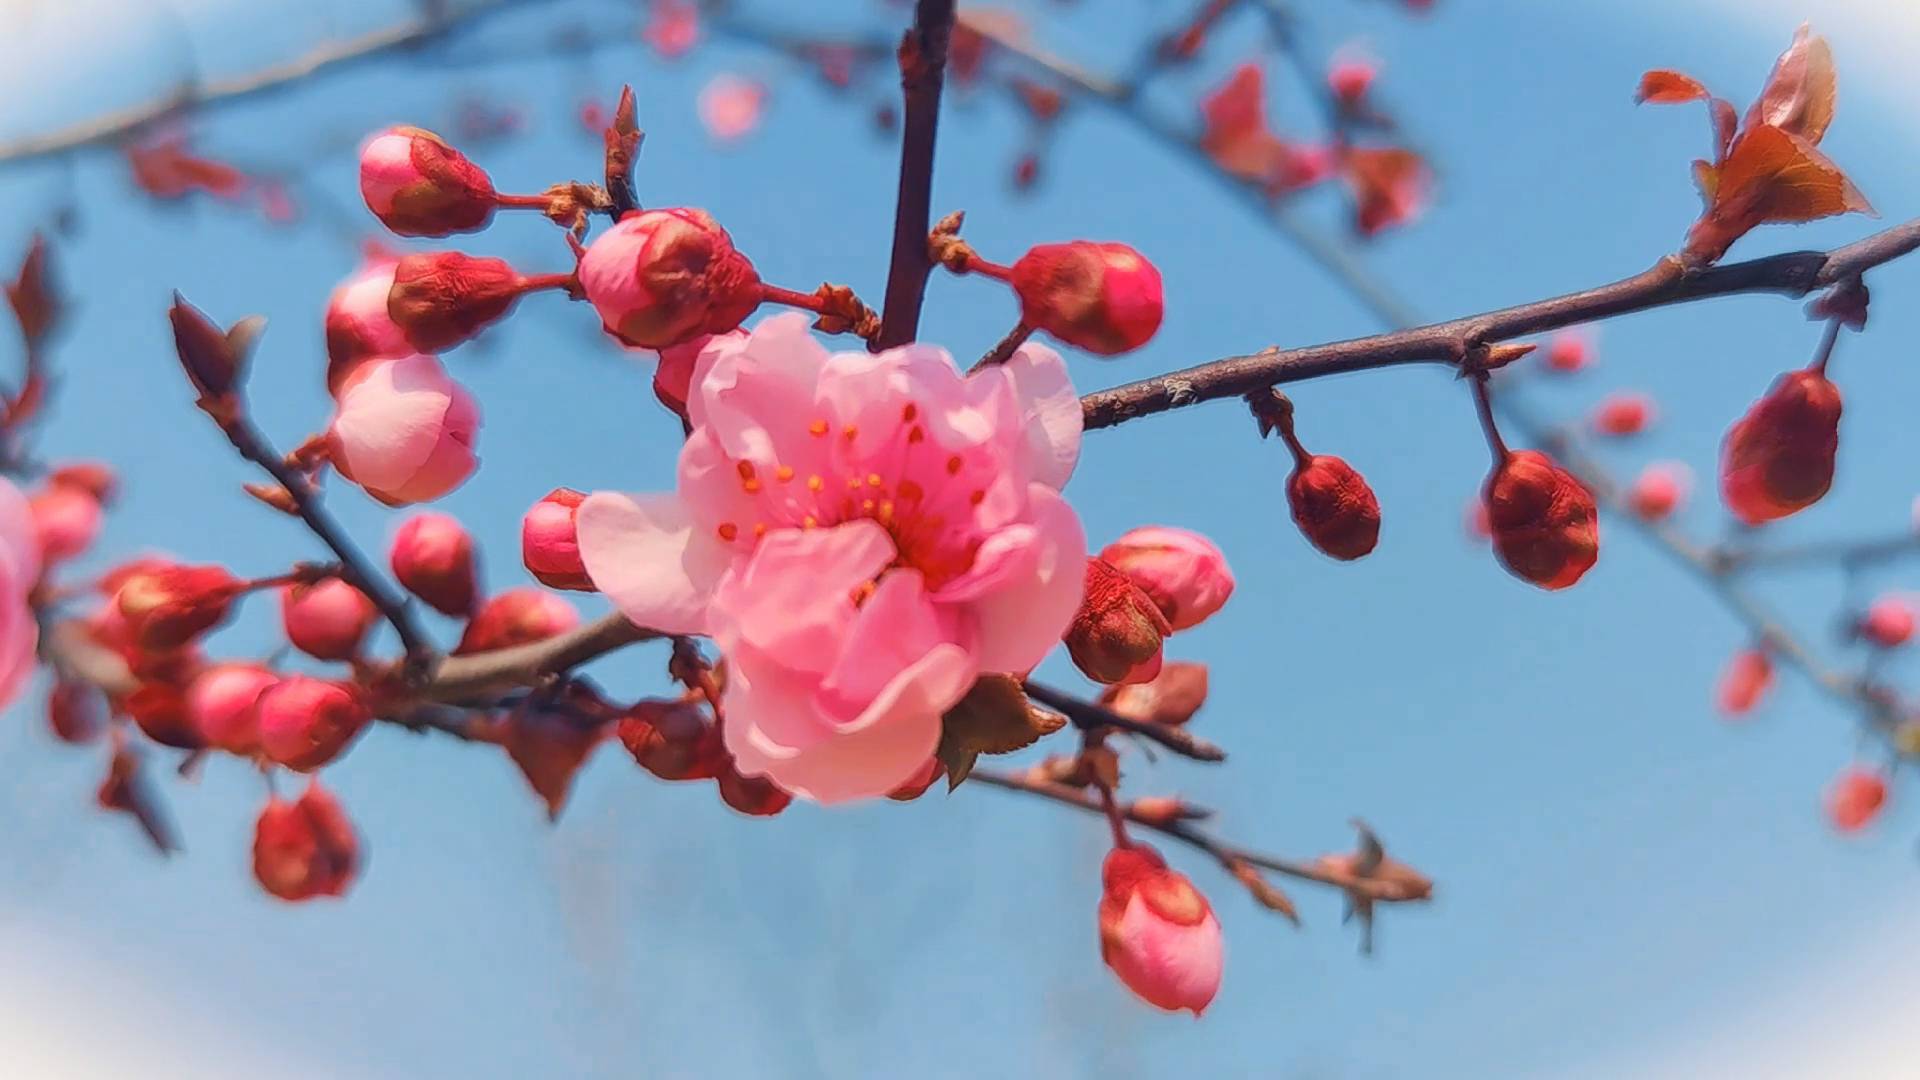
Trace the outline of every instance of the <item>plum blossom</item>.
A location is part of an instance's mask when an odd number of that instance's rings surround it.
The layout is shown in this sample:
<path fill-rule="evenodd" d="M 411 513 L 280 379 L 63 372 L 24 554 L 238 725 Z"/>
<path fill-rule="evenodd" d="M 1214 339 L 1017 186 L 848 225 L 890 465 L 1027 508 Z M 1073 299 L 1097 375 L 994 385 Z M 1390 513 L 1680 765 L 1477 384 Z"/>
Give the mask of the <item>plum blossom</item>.
<path fill-rule="evenodd" d="M 33 671 L 38 640 L 38 625 L 27 599 L 38 580 L 42 565 L 41 545 L 34 514 L 27 497 L 10 481 L 0 477 L 0 706 L 10 702 L 20 691 Z"/>
<path fill-rule="evenodd" d="M 714 339 L 698 357 L 687 412 L 692 431 L 680 455 L 676 492 L 636 496 L 605 492 L 591 494 L 577 510 L 578 543 L 589 577 L 631 620 L 663 632 L 711 635 L 728 660 L 724 739 L 742 774 L 764 776 L 794 794 L 828 803 L 887 794 L 921 772 L 939 740 L 942 716 L 983 672 L 1025 672 L 1057 643 L 1079 605 L 1087 549 L 1078 517 L 1058 494 L 1078 459 L 1080 407 L 1057 353 L 1029 343 L 1003 365 L 963 377 L 944 350 L 916 343 L 879 353 L 826 353 L 796 314 L 766 319 L 747 334 Z"/>

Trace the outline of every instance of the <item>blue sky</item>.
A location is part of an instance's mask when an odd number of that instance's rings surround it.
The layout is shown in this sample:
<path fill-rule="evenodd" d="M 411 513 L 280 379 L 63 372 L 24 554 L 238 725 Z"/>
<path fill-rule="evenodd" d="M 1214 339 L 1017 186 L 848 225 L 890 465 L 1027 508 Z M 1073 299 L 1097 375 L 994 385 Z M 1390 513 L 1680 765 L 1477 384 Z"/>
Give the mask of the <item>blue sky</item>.
<path fill-rule="evenodd" d="M 1514 582 L 1460 532 L 1460 510 L 1487 467 L 1467 394 L 1438 371 L 1397 369 L 1298 386 L 1302 437 L 1366 471 L 1385 508 L 1380 550 L 1342 566 L 1308 550 L 1285 517 L 1285 456 L 1230 405 L 1206 407 L 1092 435 L 1069 493 L 1098 543 L 1142 522 L 1197 527 L 1221 543 L 1241 580 L 1234 602 L 1176 649 L 1213 665 L 1214 697 L 1198 724 L 1233 754 L 1226 767 L 1130 761 L 1133 790 L 1179 791 L 1218 809 L 1223 834 L 1294 856 L 1346 847 L 1355 813 L 1440 883 L 1434 905 L 1387 913 L 1375 958 L 1358 958 L 1332 895 L 1300 889 L 1304 931 L 1262 913 L 1208 865 L 1173 856 L 1216 901 L 1230 950 L 1221 998 L 1200 1023 L 1135 1005 L 1099 964 L 1092 925 L 1104 831 L 1099 821 L 988 791 L 757 821 L 731 815 L 705 786 L 662 786 L 605 749 L 552 829 L 501 755 L 380 730 L 328 773 L 371 851 L 364 878 L 346 903 L 284 907 L 257 891 L 245 862 L 260 782 L 232 761 L 168 790 L 189 850 L 162 865 L 125 825 L 88 810 L 100 761 L 50 743 L 31 699 L 0 724 L 0 817 L 11 824 L 0 871 L 0 1029 L 39 1075 L 89 1075 L 132 1063 L 153 1076 L 1145 1076 L 1422 1077 L 1684 1075 L 1900 1074 L 1887 1034 L 1920 995 L 1911 793 L 1868 838 L 1839 842 L 1817 816 L 1819 790 L 1857 749 L 1848 718 L 1791 677 L 1755 722 L 1732 730 L 1710 714 L 1710 686 L 1741 630 L 1698 586 L 1619 524 L 1604 524 L 1600 566 L 1574 590 L 1549 596 Z M 1805 13 L 1791 4 L 1442 2 L 1434 18 L 1407 20 L 1386 4 L 1314 4 L 1317 46 L 1362 40 L 1388 63 L 1382 91 L 1438 160 L 1442 196 L 1426 220 L 1365 253 L 1382 276 L 1435 318 L 1623 277 L 1676 246 L 1696 207 L 1686 165 L 1706 144 L 1697 111 L 1634 109 L 1631 88 L 1645 67 L 1679 66 L 1744 102 Z M 351 145 L 388 121 L 443 126 L 456 97 L 480 92 L 533 110 L 529 136 L 474 151 L 510 191 L 595 171 L 594 148 L 573 122 L 578 96 L 634 82 L 649 135 L 639 174 L 643 199 L 708 207 L 773 282 L 845 281 L 876 297 L 884 277 L 895 151 L 871 131 L 868 97 L 842 103 L 779 62 L 721 43 L 669 66 L 633 48 L 471 69 L 388 63 L 232 109 L 198 126 L 206 149 L 248 164 L 289 165 L 356 216 Z M 247 473 L 188 403 L 161 317 L 172 288 L 223 319 L 260 311 L 273 320 L 253 375 L 260 420 L 286 446 L 325 421 L 319 307 L 355 256 L 325 215 L 289 232 L 217 205 L 156 209 L 133 195 L 116 157 L 0 172 L 0 250 L 14 250 L 63 190 L 83 209 L 60 265 L 77 301 L 46 451 L 121 462 L 129 485 L 103 550 L 161 549 L 262 573 L 310 550 L 308 536 L 238 494 Z M 1094 109 L 1069 115 L 1033 198 L 1005 194 L 1021 129 L 1001 100 L 960 100 L 944 122 L 935 206 L 968 209 L 967 235 L 987 254 L 1080 235 L 1135 243 L 1167 276 L 1168 322 L 1151 346 L 1119 361 L 1073 360 L 1085 389 L 1251 349 L 1369 333 L 1369 318 L 1195 171 Z M 444 502 L 484 539 L 494 586 L 525 581 L 513 553 L 517 515 L 549 487 L 665 487 L 679 431 L 650 401 L 646 369 L 603 348 L 586 310 L 533 298 L 488 345 L 448 356 L 486 412 L 479 476 Z M 155 93 L 180 70 L 182 34 L 205 64 L 234 73 L 288 54 L 328 28 L 302 4 L 176 3 L 177 21 L 117 0 L 0 12 L 17 24 L 0 136 L 37 129 Z M 1803 362 L 1818 335 L 1786 301 L 1750 297 L 1615 321 L 1591 374 L 1529 391 L 1537 407 L 1571 417 L 1614 387 L 1653 393 L 1663 421 L 1611 464 L 1678 457 L 1707 477 L 1721 430 L 1780 371 Z M 1777 528 L 1783 542 L 1908 528 L 1912 483 L 1916 265 L 1877 272 L 1873 331 L 1843 343 L 1834 371 L 1847 399 L 1839 482 L 1822 506 Z M 1890 220 L 1912 216 L 1912 76 L 1898 58 L 1920 29 L 1866 1 L 1831 7 L 1843 102 L 1825 146 Z M 1039 21 L 1058 50 L 1110 65 L 1167 16 L 1143 0 L 1089 0 Z M 722 70 L 763 74 L 775 89 L 764 132 L 734 149 L 710 146 L 691 107 L 700 85 Z M 923 336 L 972 355 L 1001 335 L 1013 310 L 986 282 L 935 280 Z M 1841 580 L 1814 570 L 1766 582 L 1767 599 L 1832 657 Z M 460 247 L 554 269 L 565 253 L 538 221 L 509 220 Z M 1154 98 L 1176 116 L 1254 44 L 1243 23 Z M 1754 234 L 1734 257 L 1842 241 L 1873 227 L 1861 219 Z M 654 684 L 662 657 L 641 648 L 595 669 L 610 685 L 637 695 Z M 344 487 L 331 501 L 375 548 L 395 518 Z M 272 649 L 273 611 L 262 605 L 219 641 L 236 656 Z M 397 1 L 330 4 L 335 31 L 377 25 L 407 9 Z M 539 17 L 499 21 L 483 40 L 513 50 L 547 31 Z M 819 4 L 834 25 L 880 25 L 864 4 Z M 1709 497 L 1683 518 L 1703 538 L 1727 528 Z M 1862 590 L 1912 586 L 1897 565 L 1865 579 Z M 74 24 L 118 27 L 80 43 Z"/>

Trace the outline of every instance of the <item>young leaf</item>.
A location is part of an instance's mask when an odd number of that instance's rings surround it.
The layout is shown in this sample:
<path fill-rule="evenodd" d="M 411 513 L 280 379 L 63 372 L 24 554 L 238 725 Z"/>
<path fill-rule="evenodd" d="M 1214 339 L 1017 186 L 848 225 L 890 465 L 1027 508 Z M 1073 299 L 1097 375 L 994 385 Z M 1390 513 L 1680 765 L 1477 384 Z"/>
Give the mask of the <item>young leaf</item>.
<path fill-rule="evenodd" d="M 1803 24 L 1798 30 L 1792 43 L 1777 61 L 1762 92 L 1747 112 L 1746 125 L 1749 129 L 1769 125 L 1805 139 L 1809 144 L 1819 144 L 1833 118 L 1836 99 L 1836 74 L 1831 51 L 1825 39 L 1811 35 L 1809 25 Z"/>
<path fill-rule="evenodd" d="M 1719 258 L 1738 239 L 1757 225 L 1768 223 L 1799 223 L 1849 212 L 1871 212 L 1871 205 L 1840 169 L 1806 140 L 1769 124 L 1745 131 L 1712 182 L 1712 200 L 1707 211 L 1691 230 L 1684 254 L 1693 261 L 1711 262 Z"/>
<path fill-rule="evenodd" d="M 1039 739 L 1066 726 L 1066 718 L 1030 705 L 1017 679 L 1002 675 L 981 675 L 969 692 L 944 715 L 941 739 L 935 756 L 947 770 L 950 790 L 965 780 L 979 754 L 1006 754 L 1030 746 Z"/>
<path fill-rule="evenodd" d="M 37 234 L 33 238 L 15 281 L 6 285 L 7 299 L 14 312 L 24 338 L 31 345 L 39 344 L 58 321 L 61 306 L 49 280 L 47 247 L 43 238 Z"/>
<path fill-rule="evenodd" d="M 1635 103 L 1678 104 L 1696 100 L 1707 100 L 1712 96 L 1704 85 L 1691 77 L 1679 72 L 1670 70 L 1652 70 L 1644 74 L 1636 94 Z"/>

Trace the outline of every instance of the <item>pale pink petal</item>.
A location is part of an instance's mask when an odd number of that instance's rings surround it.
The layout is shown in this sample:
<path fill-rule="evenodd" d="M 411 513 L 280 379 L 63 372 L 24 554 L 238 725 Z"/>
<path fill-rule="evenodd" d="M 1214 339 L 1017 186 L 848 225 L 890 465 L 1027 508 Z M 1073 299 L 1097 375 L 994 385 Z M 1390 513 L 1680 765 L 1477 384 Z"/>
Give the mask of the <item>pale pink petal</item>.
<path fill-rule="evenodd" d="M 948 642 L 940 617 L 926 595 L 922 574 L 909 568 L 885 572 L 843 639 L 840 656 L 820 683 L 815 697 L 819 709 L 828 716 L 846 722 L 854 721 L 898 674 L 923 658 L 936 646 Z"/>
<path fill-rule="evenodd" d="M 596 588 L 635 624 L 665 633 L 707 633 L 707 608 L 716 584 L 728 565 L 728 553 L 710 536 L 697 528 L 685 504 L 675 496 L 662 494 L 634 496 L 598 491 L 582 502 L 575 519 L 582 561 Z"/>
<path fill-rule="evenodd" d="M 1029 479 L 1058 490 L 1063 488 L 1077 464 L 1083 431 L 1083 410 L 1060 354 L 1047 346 L 1031 342 L 1021 346 L 1002 367 L 1011 380 L 1024 417 L 1029 441 Z"/>
<path fill-rule="evenodd" d="M 837 659 L 844 635 L 857 616 L 853 592 L 865 585 L 892 561 L 896 553 L 891 537 L 875 521 L 859 519 L 839 526 L 808 530 L 786 529 L 767 533 L 749 558 L 721 581 L 712 598 L 709 631 L 723 651 L 731 653 L 746 645 L 770 657 L 789 670 L 825 673 Z"/>
<path fill-rule="evenodd" d="M 781 448 L 806 441 L 811 417 L 805 413 L 828 353 L 810 334 L 806 317 L 799 313 L 786 313 L 765 319 L 753 329 L 750 349 L 744 341 L 716 338 L 696 361 L 692 399 L 688 407 L 692 424 L 710 427 L 723 450 L 733 458 L 769 464 L 781 458 Z"/>
<path fill-rule="evenodd" d="M 1214 999 L 1222 976 L 1223 942 L 1218 920 L 1210 911 L 1195 925 L 1180 925 L 1155 913 L 1138 891 L 1131 896 L 1114 930 L 1115 946 L 1109 953 L 1109 962 L 1126 985 L 1148 1001 L 1165 1009 L 1187 1008 L 1198 1014 Z"/>
<path fill-rule="evenodd" d="M 0 548 L 11 560 L 11 587 L 0 591 L 0 595 L 23 596 L 38 580 L 41 570 L 41 556 L 39 542 L 30 501 L 10 479 L 0 476 Z"/>
<path fill-rule="evenodd" d="M 973 617 L 977 635 L 975 659 L 981 672 L 1025 672 L 1038 663 L 1059 642 L 1079 606 L 1085 579 L 1086 541 L 1078 518 L 1070 506 L 1053 490 L 1037 483 L 1029 487 L 1030 520 L 1034 531 L 1019 551 L 997 550 L 988 557 L 1007 562 L 1000 587 L 963 602 Z"/>
<path fill-rule="evenodd" d="M 363 365 L 343 390 L 332 431 L 347 460 L 345 464 L 355 481 L 366 487 L 379 490 L 399 487 L 418 471 L 437 447 L 447 414 L 453 402 L 452 383 L 434 357 L 417 355 Z"/>

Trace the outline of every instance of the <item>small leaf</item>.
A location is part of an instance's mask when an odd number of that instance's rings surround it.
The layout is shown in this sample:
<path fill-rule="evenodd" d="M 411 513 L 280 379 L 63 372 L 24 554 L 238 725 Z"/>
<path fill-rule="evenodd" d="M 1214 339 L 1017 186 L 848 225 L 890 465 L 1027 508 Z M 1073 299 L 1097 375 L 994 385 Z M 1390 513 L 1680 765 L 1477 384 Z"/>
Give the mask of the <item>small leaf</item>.
<path fill-rule="evenodd" d="M 1669 70 L 1650 70 L 1643 75 L 1635 99 L 1637 103 L 1676 104 L 1709 99 L 1712 95 L 1702 83 L 1680 72 Z"/>
<path fill-rule="evenodd" d="M 1233 875 L 1263 907 L 1281 914 L 1296 926 L 1300 924 L 1297 910 L 1287 894 L 1264 877 L 1254 866 L 1242 859 L 1235 858 L 1230 861 L 1229 868 Z"/>
<path fill-rule="evenodd" d="M 983 675 L 943 717 L 941 739 L 935 755 L 948 772 L 949 791 L 958 786 L 970 772 L 978 755 L 1009 753 L 1028 746 L 1065 726 L 1066 718 L 1032 706 L 1016 679 L 1003 675 Z"/>
<path fill-rule="evenodd" d="M 565 803 L 575 776 L 606 733 L 606 725 L 578 719 L 561 709 L 529 705 L 505 720 L 492 734 L 526 778 L 530 786 L 546 805 L 550 822 L 557 819 Z"/>
<path fill-rule="evenodd" d="M 1811 35 L 1810 26 L 1803 24 L 1798 30 L 1792 43 L 1777 61 L 1761 94 L 1749 109 L 1746 120 L 1749 129 L 1768 125 L 1798 136 L 1815 145 L 1821 141 L 1834 116 L 1837 90 L 1835 66 L 1830 48 L 1824 38 Z"/>
<path fill-rule="evenodd" d="M 232 389 L 239 361 L 229 335 L 176 292 L 169 314 L 178 356 L 188 377 L 204 402 L 211 402 L 226 396 Z"/>
<path fill-rule="evenodd" d="M 58 321 L 62 307 L 51 285 L 48 267 L 48 249 L 43 238 L 36 233 L 30 244 L 15 281 L 6 285 L 6 294 L 26 341 L 31 345 L 39 345 Z"/>
<path fill-rule="evenodd" d="M 1747 130 L 1735 144 L 1725 163 L 1720 167 L 1708 211 L 1690 232 L 1685 254 L 1697 262 L 1717 260 L 1738 239 L 1757 225 L 1768 223 L 1799 223 L 1850 212 L 1871 212 L 1871 205 L 1840 169 L 1807 140 L 1769 124 Z"/>

